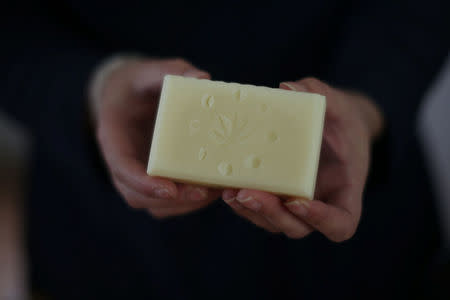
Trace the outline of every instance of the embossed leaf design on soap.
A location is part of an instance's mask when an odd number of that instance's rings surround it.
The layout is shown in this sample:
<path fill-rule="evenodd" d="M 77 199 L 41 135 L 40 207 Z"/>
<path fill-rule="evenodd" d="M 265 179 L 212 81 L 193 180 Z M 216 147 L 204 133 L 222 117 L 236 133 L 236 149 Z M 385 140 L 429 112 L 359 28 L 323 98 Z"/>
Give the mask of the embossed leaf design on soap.
<path fill-rule="evenodd" d="M 243 143 L 251 134 L 248 128 L 248 122 L 247 118 L 239 118 L 235 112 L 232 118 L 230 118 L 224 114 L 216 114 L 216 123 L 214 127 L 210 130 L 209 135 L 212 140 L 218 144 Z"/>

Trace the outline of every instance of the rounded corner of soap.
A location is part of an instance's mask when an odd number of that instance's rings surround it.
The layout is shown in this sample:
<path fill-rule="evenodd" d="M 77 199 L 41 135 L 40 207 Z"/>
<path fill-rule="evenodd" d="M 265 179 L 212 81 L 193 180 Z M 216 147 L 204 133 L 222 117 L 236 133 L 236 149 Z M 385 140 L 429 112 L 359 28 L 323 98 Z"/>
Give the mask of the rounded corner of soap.
<path fill-rule="evenodd" d="M 147 175 L 152 176 L 156 175 L 155 174 L 155 165 L 154 167 L 153 163 L 149 162 L 146 170 Z"/>
<path fill-rule="evenodd" d="M 153 170 L 151 168 L 147 168 L 146 173 L 148 176 L 152 176 Z"/>
<path fill-rule="evenodd" d="M 165 173 L 163 168 L 161 168 L 161 166 L 157 164 L 151 163 L 153 164 L 149 164 L 146 173 L 148 174 L 146 175 L 158 177 Z"/>
<path fill-rule="evenodd" d="M 165 75 L 164 76 L 163 83 L 163 87 L 168 85 L 172 83 L 175 80 L 180 77 L 182 76 L 180 76 L 171 74 L 167 74 Z"/>
<path fill-rule="evenodd" d="M 315 187 L 315 181 L 311 184 L 313 184 L 313 188 L 306 186 L 305 187 L 296 189 L 295 194 L 294 192 L 294 197 L 304 199 L 310 201 L 314 199 Z"/>
<path fill-rule="evenodd" d="M 321 104 L 325 106 L 326 106 L 326 96 L 321 94 L 316 94 L 316 96 L 318 99 L 316 100 L 320 101 Z"/>

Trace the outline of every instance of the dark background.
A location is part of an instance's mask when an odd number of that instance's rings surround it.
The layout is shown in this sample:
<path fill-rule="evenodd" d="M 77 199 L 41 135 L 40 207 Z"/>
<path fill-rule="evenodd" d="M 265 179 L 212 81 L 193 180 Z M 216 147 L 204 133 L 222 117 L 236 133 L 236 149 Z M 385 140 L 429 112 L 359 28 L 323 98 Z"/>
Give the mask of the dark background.
<path fill-rule="evenodd" d="M 34 143 L 27 221 L 32 286 L 56 299 L 285 299 L 289 298 L 322 299 L 326 297 L 353 299 L 426 298 L 439 295 L 437 280 L 446 281 L 440 271 L 448 256 L 443 252 L 433 204 L 433 197 L 415 132 L 415 119 L 421 98 L 438 71 L 450 49 L 450 1 L 356 1 L 334 0 L 257 2 L 241 1 L 107 1 L 62 0 L 58 1 L 25 1 L 2 4 L 0 63 L 1 108 L 25 126 L 32 134 Z M 93 71 L 102 59 L 117 53 L 136 53 L 155 57 L 182 57 L 212 74 L 213 79 L 276 87 L 282 81 L 314 76 L 340 87 L 354 89 L 367 93 L 383 108 L 388 124 L 388 131 L 373 153 L 372 172 L 365 195 L 362 221 L 354 238 L 342 244 L 334 244 L 316 232 L 303 240 L 292 240 L 264 232 L 236 216 L 220 201 L 197 213 L 163 221 L 156 221 L 144 213 L 129 209 L 111 184 L 104 170 L 86 118 L 86 86 Z"/>

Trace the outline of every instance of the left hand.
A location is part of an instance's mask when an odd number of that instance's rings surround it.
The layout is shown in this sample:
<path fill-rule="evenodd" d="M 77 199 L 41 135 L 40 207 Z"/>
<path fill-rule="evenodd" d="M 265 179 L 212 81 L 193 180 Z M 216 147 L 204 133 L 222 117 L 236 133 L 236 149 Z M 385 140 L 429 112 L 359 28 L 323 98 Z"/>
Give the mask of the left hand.
<path fill-rule="evenodd" d="M 108 75 L 101 81 L 94 80 L 91 84 L 92 94 L 88 103 L 98 144 L 114 185 L 130 207 L 147 210 L 153 218 L 159 219 L 188 214 L 207 206 L 218 198 L 221 191 L 198 185 L 185 184 L 163 178 L 148 176 L 146 169 L 153 125 L 156 115 L 159 96 L 162 87 L 164 75 L 169 74 L 200 78 L 211 78 L 208 73 L 197 68 L 183 59 L 155 59 L 151 58 L 125 59 L 113 71 L 108 71 L 108 64 L 100 68 L 100 74 L 105 71 Z M 96 85 L 100 93 L 94 93 Z"/>
<path fill-rule="evenodd" d="M 362 204 L 362 197 L 369 167 L 370 147 L 372 140 L 381 132 L 383 125 L 383 117 L 373 102 L 363 95 L 334 88 L 314 78 L 307 78 L 296 82 L 281 83 L 279 88 L 321 94 L 327 97 L 327 108 L 326 112 L 322 146 L 316 186 L 315 200 L 295 199 L 283 199 L 267 192 L 247 189 L 238 190 L 226 189 L 223 193 L 223 199 L 235 212 L 259 226 L 271 232 L 282 232 L 291 238 L 301 238 L 316 230 L 320 231 L 332 241 L 339 242 L 349 239 L 354 235 L 360 219 Z"/>

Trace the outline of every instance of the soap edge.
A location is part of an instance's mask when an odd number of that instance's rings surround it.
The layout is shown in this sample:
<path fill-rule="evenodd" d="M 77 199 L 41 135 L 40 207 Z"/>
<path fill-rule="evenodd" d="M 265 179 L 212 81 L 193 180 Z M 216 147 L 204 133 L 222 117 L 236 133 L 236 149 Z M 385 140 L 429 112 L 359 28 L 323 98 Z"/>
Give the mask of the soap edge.
<path fill-rule="evenodd" d="M 246 84 L 234 82 L 229 82 L 218 80 L 213 80 L 201 78 L 187 77 L 179 75 L 175 75 L 169 74 L 164 76 L 164 81 L 167 78 L 180 79 L 194 81 L 205 81 L 214 83 L 225 84 L 230 84 L 245 87 L 266 89 L 277 93 L 294 94 L 319 95 L 317 96 L 325 97 L 324 95 L 316 93 L 298 91 L 281 89 L 282 88 L 276 88 L 265 86 L 260 85 Z"/>
<path fill-rule="evenodd" d="M 317 177 L 320 160 L 321 149 L 323 140 L 323 135 L 325 120 L 327 104 L 326 102 L 327 102 L 326 96 L 320 95 L 322 99 L 317 99 L 317 100 L 322 102 L 321 104 L 322 114 L 320 122 L 320 127 L 318 131 L 317 135 L 321 135 L 317 142 L 313 151 L 315 150 L 318 154 L 314 163 L 314 175 L 312 176 L 313 180 L 313 183 L 311 191 L 312 195 L 308 195 L 311 201 L 314 198 L 317 181 Z"/>
<path fill-rule="evenodd" d="M 289 93 L 314 95 L 314 100 L 322 103 L 318 106 L 322 111 L 322 116 L 317 131 L 317 135 L 320 135 L 312 151 L 318 153 L 313 166 L 314 175 L 312 177 L 313 182 L 310 194 L 306 194 L 304 190 L 300 193 L 292 194 L 286 194 L 277 192 L 267 191 L 277 195 L 281 195 L 293 197 L 300 197 L 311 200 L 313 199 L 315 192 L 320 156 L 321 144 L 322 144 L 326 110 L 326 97 L 323 95 L 315 93 L 307 93 L 280 89 L 263 86 L 259 86 L 248 84 L 243 84 L 231 82 L 218 81 L 214 81 L 206 79 L 199 79 L 169 74 L 164 76 L 163 84 L 157 110 L 157 114 L 153 131 L 152 141 L 156 142 L 159 136 L 158 132 L 161 125 L 161 121 L 163 110 L 167 97 L 168 86 L 173 79 L 177 79 L 199 81 L 203 80 L 215 83 L 233 84 L 240 86 L 249 86 L 253 88 L 261 88 L 268 89 L 277 93 Z M 150 146 L 150 150 L 149 159 L 147 167 L 147 174 L 151 176 L 159 176 L 164 177 L 164 170 L 159 170 L 156 165 L 156 161 L 152 158 L 155 156 L 156 148 Z M 203 182 L 202 184 L 214 187 L 230 187 L 228 186 L 211 184 Z M 178 181 L 189 182 L 185 179 L 177 178 Z"/>
<path fill-rule="evenodd" d="M 232 189 L 251 189 L 258 190 L 273 194 L 279 196 L 283 197 L 296 198 L 300 198 L 310 200 L 313 198 L 309 198 L 309 195 L 305 193 L 299 193 L 294 189 L 290 189 L 293 193 L 275 191 L 275 189 L 265 188 L 257 184 L 242 185 L 236 184 L 216 184 L 208 182 L 208 180 L 190 180 L 186 179 L 183 175 L 179 176 L 179 174 L 174 176 L 173 173 L 169 175 L 166 174 L 167 170 L 155 168 L 152 173 L 152 176 L 163 178 L 170 180 L 174 180 L 177 182 L 196 185 L 201 185 L 207 187 L 221 189 L 231 188 Z"/>
<path fill-rule="evenodd" d="M 161 125 L 161 120 L 163 113 L 162 114 L 163 109 L 162 109 L 165 104 L 167 97 L 166 96 L 170 80 L 170 76 L 174 75 L 164 75 L 163 83 L 160 96 L 158 103 L 158 107 L 156 109 L 157 113 L 155 122 L 153 130 L 152 138 L 150 142 L 150 151 L 149 156 L 146 173 L 151 176 L 156 162 L 154 158 L 156 150 L 156 147 L 152 147 L 153 142 L 157 141 L 159 136 L 159 129 Z"/>

